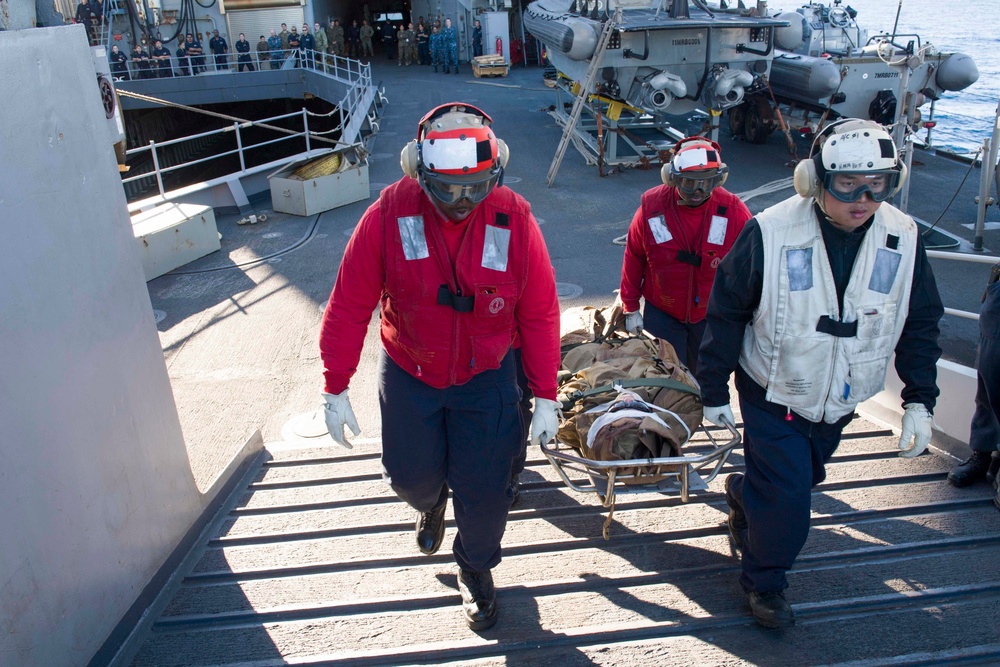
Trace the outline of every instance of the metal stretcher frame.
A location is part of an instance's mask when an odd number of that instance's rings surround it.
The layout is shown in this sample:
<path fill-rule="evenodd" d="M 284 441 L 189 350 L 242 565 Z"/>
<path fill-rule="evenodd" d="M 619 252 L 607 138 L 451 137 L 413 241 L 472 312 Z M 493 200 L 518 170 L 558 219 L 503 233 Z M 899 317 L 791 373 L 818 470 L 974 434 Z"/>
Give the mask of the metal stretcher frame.
<path fill-rule="evenodd" d="M 677 491 L 678 484 L 681 501 L 686 503 L 690 500 L 692 474 L 710 465 L 711 469 L 707 477 L 697 477 L 705 485 L 718 475 L 732 451 L 741 444 L 741 436 L 734 425 L 726 425 L 732 438 L 721 445 L 712 432 L 702 425 L 702 429 L 715 448 L 707 453 L 672 457 L 635 459 L 616 461 L 601 461 L 584 458 L 575 453 L 575 449 L 557 440 L 541 444 L 542 451 L 567 486 L 576 492 L 597 494 L 605 508 L 613 508 L 616 494 L 651 493 L 671 494 Z M 583 473 L 588 481 L 571 479 L 568 472 Z M 642 468 L 642 473 L 623 472 L 625 468 Z"/>

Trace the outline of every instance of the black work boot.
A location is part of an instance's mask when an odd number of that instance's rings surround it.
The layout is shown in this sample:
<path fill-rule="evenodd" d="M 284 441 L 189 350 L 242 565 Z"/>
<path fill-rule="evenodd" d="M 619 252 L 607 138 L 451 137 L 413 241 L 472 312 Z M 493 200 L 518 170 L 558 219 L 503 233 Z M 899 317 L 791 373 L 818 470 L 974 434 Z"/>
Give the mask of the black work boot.
<path fill-rule="evenodd" d="M 737 474 L 731 474 L 725 481 L 725 486 L 726 500 L 730 510 L 727 523 L 731 539 L 735 548 L 738 550 L 743 550 L 748 527 L 748 523 L 744 513 L 731 490 L 732 486 L 738 479 L 742 479 L 743 475 Z"/>
<path fill-rule="evenodd" d="M 468 626 L 473 630 L 484 630 L 491 627 L 496 623 L 498 615 L 498 608 L 496 600 L 496 593 L 491 571 L 477 572 L 470 570 L 460 569 L 458 577 L 459 588 L 463 602 L 463 609 Z"/>
<path fill-rule="evenodd" d="M 419 550 L 426 555 L 431 555 L 437 552 L 442 543 L 445 530 L 445 512 L 447 505 L 447 498 L 436 507 L 429 512 L 417 514 L 415 529 L 416 539 Z"/>
<path fill-rule="evenodd" d="M 748 599 L 755 621 L 761 626 L 773 629 L 791 626 L 795 623 L 794 613 L 785 598 L 783 592 L 775 591 L 759 593 L 752 591 L 748 593 Z"/>
<path fill-rule="evenodd" d="M 438 72 L 438 68 L 435 64 L 434 68 L 434 72 L 436 73 Z"/>
<path fill-rule="evenodd" d="M 519 474 L 512 474 L 509 488 L 512 496 L 511 506 L 512 508 L 519 502 L 520 489 Z"/>
<path fill-rule="evenodd" d="M 953 486 L 960 487 L 965 487 L 985 478 L 991 466 L 992 452 L 974 451 L 971 457 L 953 468 L 948 475 L 948 480 Z"/>

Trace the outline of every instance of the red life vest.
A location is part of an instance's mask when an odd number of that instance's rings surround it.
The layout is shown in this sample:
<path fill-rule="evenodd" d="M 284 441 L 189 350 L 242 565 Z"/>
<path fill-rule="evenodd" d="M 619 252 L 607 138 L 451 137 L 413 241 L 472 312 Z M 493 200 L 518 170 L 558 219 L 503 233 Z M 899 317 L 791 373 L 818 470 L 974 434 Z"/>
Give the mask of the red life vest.
<path fill-rule="evenodd" d="M 514 317 L 515 306 L 525 286 L 527 277 L 527 242 L 526 225 L 530 208 L 522 198 L 504 186 L 497 188 L 472 212 L 453 268 L 439 223 L 416 179 L 405 178 L 383 190 L 379 200 L 384 232 L 385 287 L 381 310 L 381 337 L 388 355 L 402 368 L 432 387 L 441 388 L 463 384 L 478 373 L 498 368 L 512 345 L 517 327 Z"/>
<path fill-rule="evenodd" d="M 653 305 L 682 322 L 697 323 L 705 318 L 709 296 L 718 266 L 751 216 L 740 199 L 721 187 L 715 187 L 709 200 L 696 209 L 702 213 L 701 218 L 678 215 L 678 196 L 674 188 L 662 185 L 644 192 L 641 202 L 646 263 L 642 286 L 642 296 Z M 666 231 L 657 228 L 657 217 L 664 226 Z"/>

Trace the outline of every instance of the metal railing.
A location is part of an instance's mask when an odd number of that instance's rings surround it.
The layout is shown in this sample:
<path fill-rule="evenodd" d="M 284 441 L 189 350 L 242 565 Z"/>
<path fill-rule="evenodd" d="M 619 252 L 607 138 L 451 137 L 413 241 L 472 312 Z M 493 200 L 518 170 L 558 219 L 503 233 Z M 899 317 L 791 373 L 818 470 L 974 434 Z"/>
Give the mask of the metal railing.
<path fill-rule="evenodd" d="M 300 111 L 250 122 L 235 122 L 225 127 L 176 139 L 159 142 L 151 140 L 147 146 L 136 147 L 126 152 L 127 159 L 148 154 L 152 169 L 123 179 L 123 185 L 154 178 L 160 197 L 167 198 L 163 175 L 193 166 L 233 155 L 238 156 L 241 173 L 247 171 L 247 152 L 285 141 L 304 140 L 307 154 L 312 148 L 315 140 L 340 131 L 342 136 L 352 119 L 359 121 L 367 118 L 368 110 L 361 108 L 364 100 L 371 98 L 371 69 L 369 64 L 343 57 L 311 51 L 289 52 L 288 62 L 282 62 L 282 67 L 291 68 L 297 67 L 317 71 L 349 84 L 346 92 L 335 108 L 326 114 L 311 112 L 304 108 Z M 191 146 L 202 145 L 213 137 L 228 136 L 230 132 L 234 136 L 236 147 L 210 156 L 175 164 L 161 165 L 164 148 L 177 146 L 190 142 Z M 287 119 L 302 118 L 302 129 L 272 139 L 245 144 L 243 130 Z M 311 132 L 309 126 L 309 116 L 329 118 L 335 114 L 339 116 L 337 127 L 321 132 Z M 211 56 L 187 56 L 191 67 L 202 66 L 201 58 L 206 68 L 221 70 L 223 66 Z M 186 155 L 197 151 L 181 149 L 170 153 Z M 229 69 L 229 74 L 239 75 L 235 68 Z M 200 75 L 192 72 L 188 76 Z M 198 64 L 192 61 L 199 58 Z M 266 60 L 257 62 L 270 63 Z"/>
<path fill-rule="evenodd" d="M 134 51 L 123 52 L 130 59 L 125 63 L 112 63 L 112 73 L 117 81 L 146 80 L 161 78 L 177 78 L 203 75 L 207 73 L 239 73 L 240 65 L 244 66 L 243 74 L 252 71 L 266 71 L 282 69 L 306 69 L 323 73 L 343 81 L 370 83 L 370 66 L 357 60 L 312 50 L 279 50 L 259 52 L 252 49 L 247 55 L 230 52 L 220 56 L 209 53 L 187 56 L 172 55 L 159 60 L 151 58 L 146 62 L 134 58 Z M 241 63 L 238 58 L 241 54 L 248 56 L 248 60 Z M 177 49 L 169 49 L 175 54 Z"/>
<path fill-rule="evenodd" d="M 980 255 L 973 255 L 962 253 L 928 250 L 926 252 L 928 258 L 934 258 L 961 261 L 979 264 L 988 264 L 992 265 L 1000 262 L 1000 257 Z M 946 314 L 968 319 L 979 320 L 979 315 L 978 313 L 945 307 L 944 310 Z"/>
<path fill-rule="evenodd" d="M 246 152 L 285 141 L 305 140 L 306 151 L 310 151 L 310 134 L 308 124 L 308 112 L 304 109 L 300 111 L 251 122 L 240 123 L 236 122 L 229 126 L 214 130 L 176 139 L 159 142 L 151 140 L 147 146 L 137 147 L 126 152 L 127 158 L 149 154 L 152 166 L 151 170 L 122 179 L 123 185 L 154 177 L 160 196 L 166 196 L 163 180 L 165 174 L 232 155 L 238 155 L 241 173 L 247 170 Z M 163 149 L 190 142 L 197 142 L 210 137 L 227 135 L 233 132 L 237 148 L 220 152 L 207 157 L 167 166 L 161 165 L 161 158 Z M 280 137 L 249 144 L 245 144 L 242 131 L 261 123 L 270 123 L 291 118 L 302 118 L 302 130 L 291 134 L 284 134 Z"/>

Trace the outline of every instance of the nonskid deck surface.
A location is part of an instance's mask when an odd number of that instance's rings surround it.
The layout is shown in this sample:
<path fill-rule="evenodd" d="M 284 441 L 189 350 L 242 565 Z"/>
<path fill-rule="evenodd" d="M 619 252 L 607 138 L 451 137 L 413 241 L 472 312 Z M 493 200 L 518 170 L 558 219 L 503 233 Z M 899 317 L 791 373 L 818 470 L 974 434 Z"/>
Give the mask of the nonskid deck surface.
<path fill-rule="evenodd" d="M 858 420 L 828 466 L 828 479 L 814 490 L 811 535 L 790 577 L 789 597 L 799 621 L 788 631 L 765 631 L 753 623 L 737 583 L 739 568 L 725 528 L 724 476 L 743 469 L 740 449 L 708 490 L 687 504 L 659 494 L 619 495 L 608 542 L 600 535 L 605 514 L 595 497 L 567 490 L 536 448 L 531 450 L 520 503 L 512 510 L 503 543 L 504 559 L 494 572 L 502 612 L 497 626 L 478 635 L 467 629 L 461 615 L 451 546 L 455 528 L 449 503 L 445 544 L 436 556 L 421 556 L 412 538 L 414 514 L 381 480 L 377 444 L 360 445 L 352 452 L 331 448 L 278 451 L 236 494 L 153 625 L 134 660 L 134 665 L 337 664 L 353 665 L 460 664 L 644 665 L 655 664 L 839 664 L 863 659 L 862 664 L 951 664 L 958 656 L 1000 661 L 1000 519 L 986 484 L 959 490 L 946 483 L 947 464 L 937 457 L 897 458 L 892 431 Z"/>

